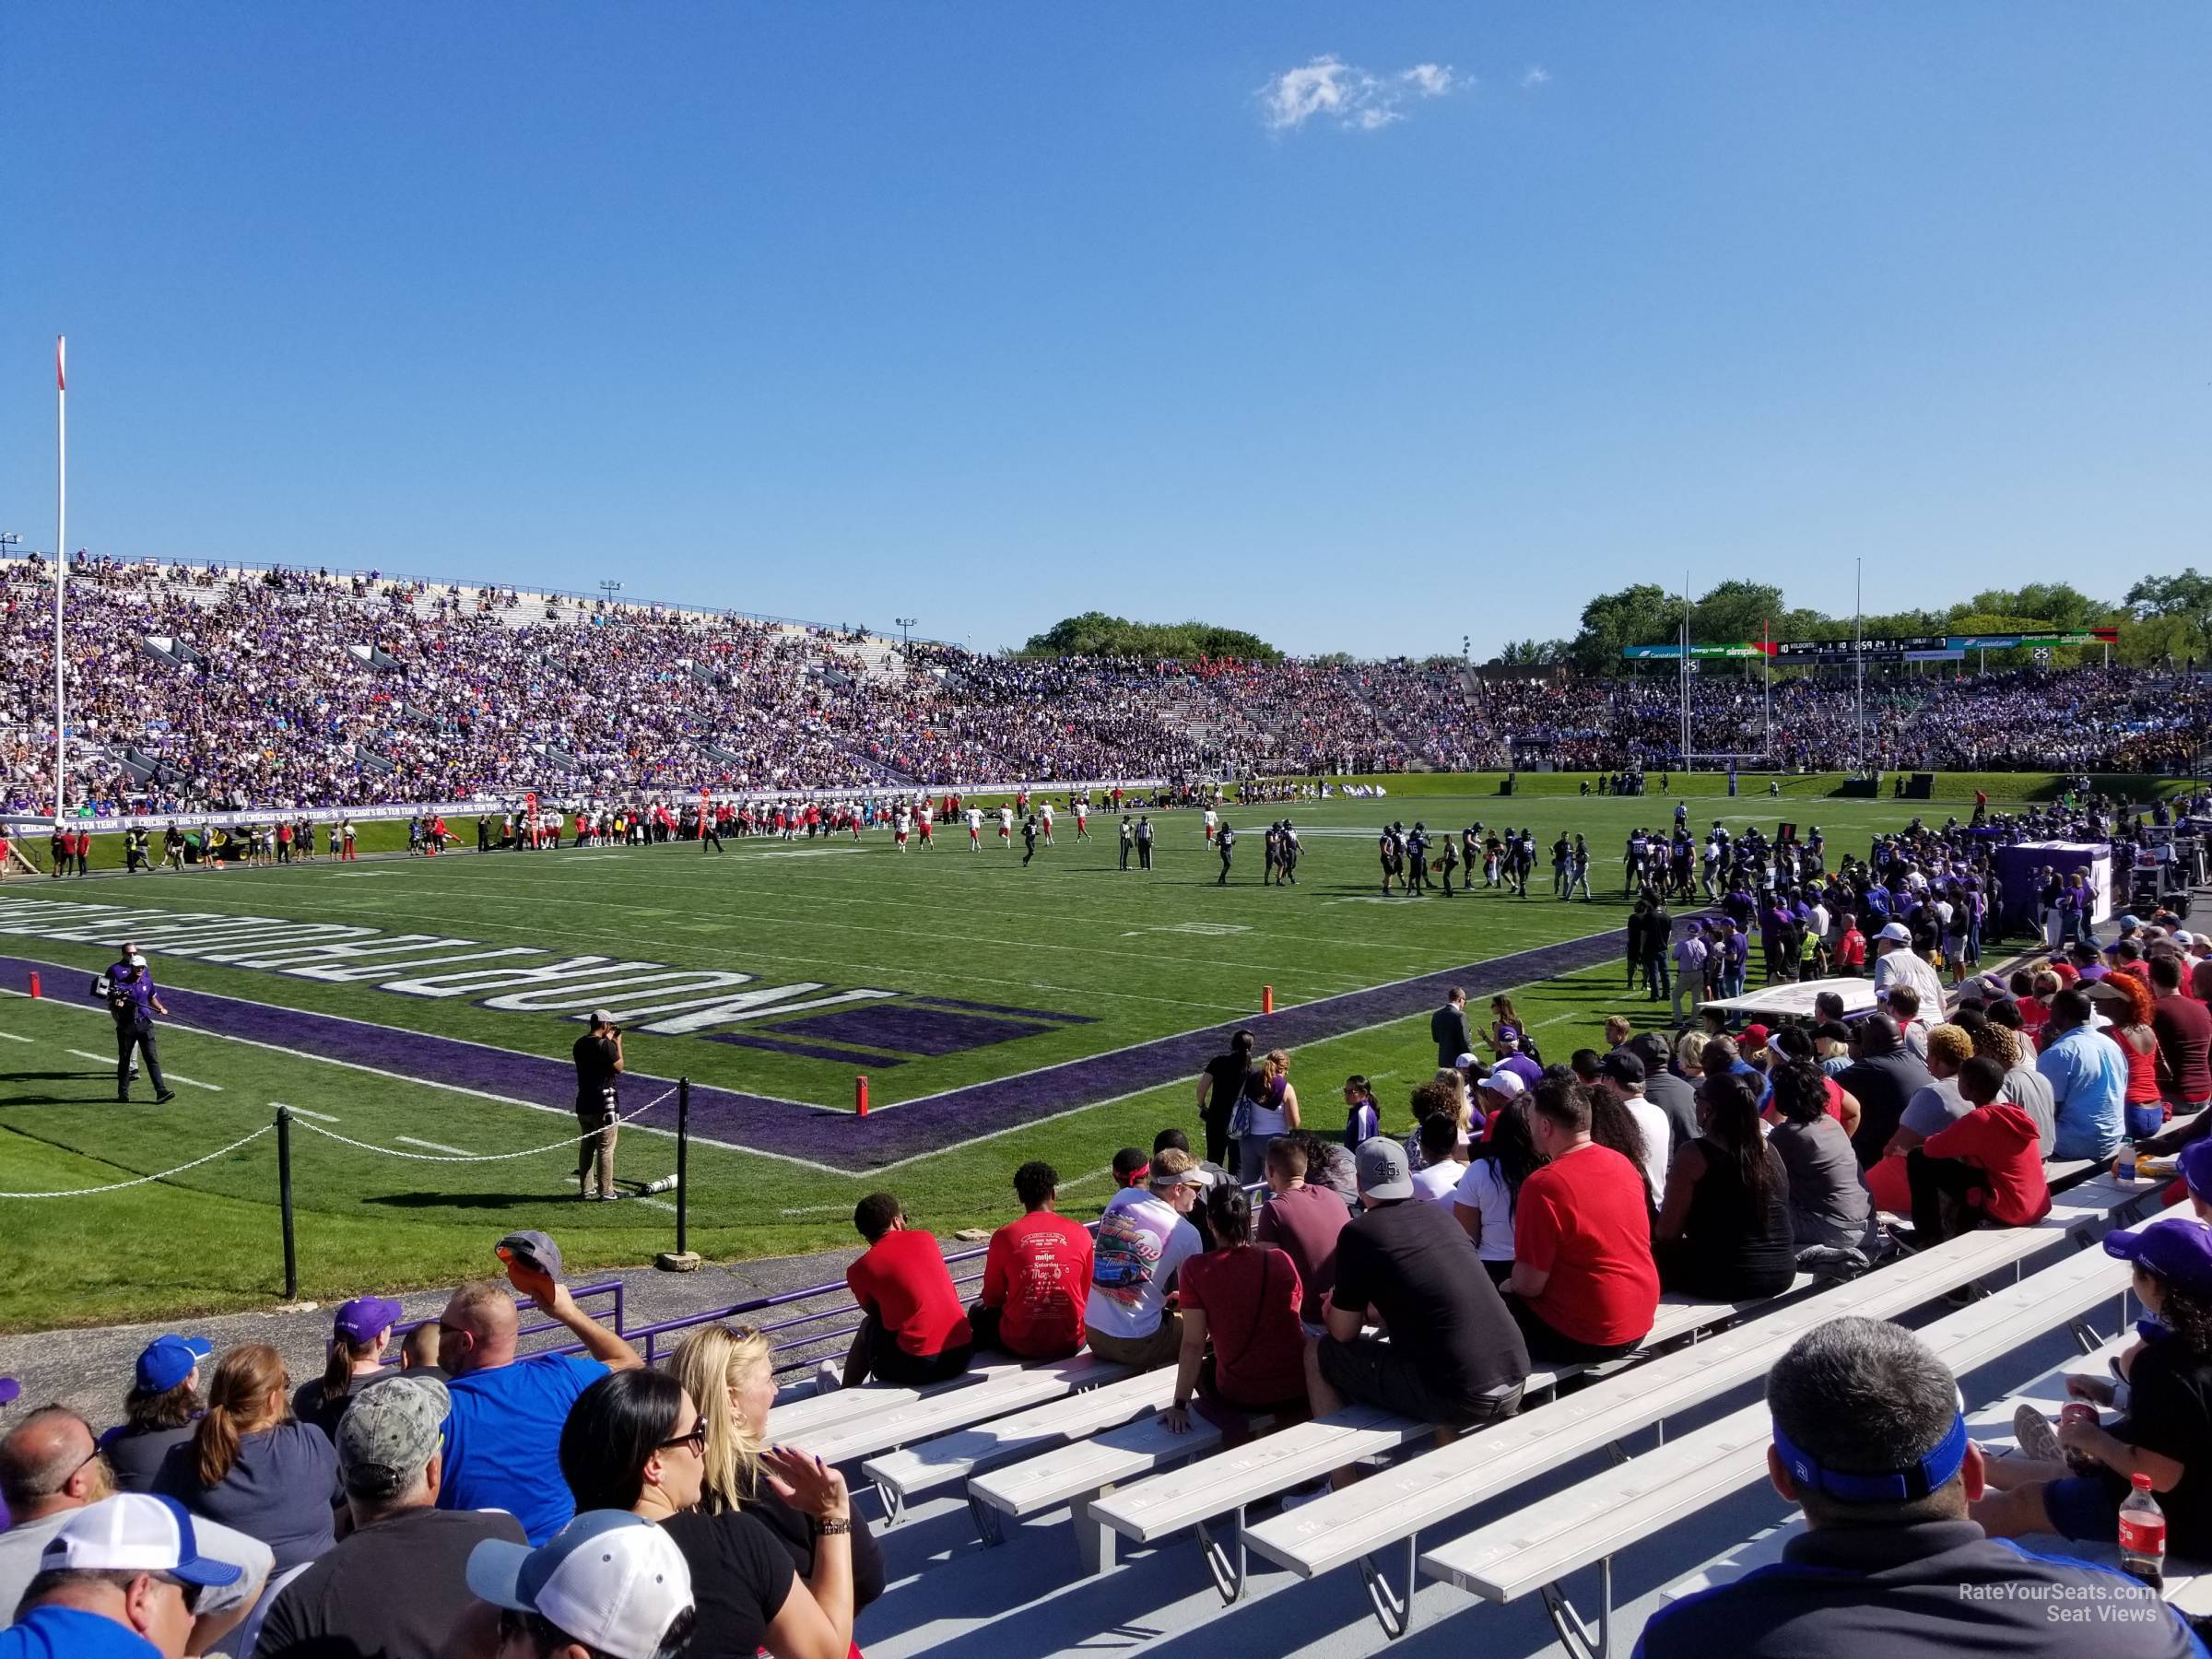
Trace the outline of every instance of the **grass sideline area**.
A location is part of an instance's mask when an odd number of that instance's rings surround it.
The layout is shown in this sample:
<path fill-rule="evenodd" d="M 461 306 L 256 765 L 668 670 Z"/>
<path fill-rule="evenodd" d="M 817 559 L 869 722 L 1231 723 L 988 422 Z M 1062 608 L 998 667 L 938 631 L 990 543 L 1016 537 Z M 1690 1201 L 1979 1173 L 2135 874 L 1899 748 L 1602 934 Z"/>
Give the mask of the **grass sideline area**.
<path fill-rule="evenodd" d="M 1595 1040 L 1606 1014 L 1665 1015 L 1622 991 L 1620 856 L 1630 829 L 1671 820 L 1672 798 L 1394 796 L 1290 807 L 1307 844 L 1297 888 L 1263 888 L 1258 832 L 1280 806 L 1228 811 L 1241 833 L 1231 886 L 1220 888 L 1194 812 L 1160 814 L 1157 871 L 1120 874 L 1111 822 L 1098 814 L 1086 845 L 1067 818 L 1034 864 L 950 832 L 935 853 L 898 854 L 882 830 L 859 844 L 732 841 L 721 858 L 689 844 L 56 881 L 9 881 L 0 895 L 0 1191 L 93 1187 L 167 1170 L 264 1128 L 280 1101 L 311 1114 L 294 1131 L 302 1294 L 316 1299 L 444 1282 L 475 1266 L 487 1229 L 552 1225 L 578 1270 L 648 1261 L 673 1242 L 669 1195 L 576 1205 L 567 1147 L 492 1162 L 439 1161 L 539 1148 L 573 1133 L 566 1080 L 577 1007 L 625 999 L 571 972 L 568 982 L 386 985 L 606 959 L 625 971 L 754 976 L 740 986 L 667 997 L 784 993 L 761 1016 L 629 1040 L 630 1070 L 718 1090 L 714 1116 L 695 1104 L 688 1201 L 692 1248 L 726 1260 L 845 1245 L 856 1198 L 888 1186 L 939 1234 L 1006 1219 L 1013 1168 L 1039 1157 L 1061 1171 L 1066 1212 L 1087 1219 L 1106 1202 L 1111 1155 L 1172 1123 L 1195 1130 L 1190 1066 L 1114 1088 L 1064 1087 L 1056 1065 L 1119 1065 L 1181 1034 L 1256 1017 L 1263 985 L 1273 984 L 1279 1015 L 1328 1031 L 1294 1046 L 1294 1074 L 1311 1124 L 1335 1133 L 1347 1074 L 1377 1078 L 1388 1127 L 1408 1124 L 1407 1091 L 1429 1073 L 1428 994 L 1384 1018 L 1359 1013 L 1373 988 L 1534 951 L 1514 996 L 1552 1059 Z M 178 1316 L 266 1304 L 280 1293 L 275 1136 L 267 1135 L 171 1180 L 96 1196 L 0 1201 L 22 1241 L 0 1300 L 0 1331 Z M 1380 898 L 1372 836 L 1384 816 L 1456 828 L 1473 819 L 1588 836 L 1596 902 L 1559 903 L 1542 868 L 1532 897 Z M 151 938 L 175 914 L 232 941 L 182 957 L 149 942 L 155 975 L 178 1015 L 160 1038 L 180 1099 L 166 1108 L 113 1101 L 111 1023 L 84 991 L 123 935 Z M 1806 802 L 1687 795 L 1693 827 L 1820 823 L 1837 856 L 1928 807 L 1891 799 Z M 437 948 L 468 959 L 346 981 L 248 964 L 308 960 L 312 928 L 346 925 L 389 937 L 468 941 Z M 623 1132 L 621 1172 L 641 1182 L 672 1173 L 671 1107 Z M 874 1113 L 863 1124 L 851 1112 L 853 1073 L 869 1073 Z M 42 999 L 25 998 L 24 962 L 44 962 Z M 623 1109 L 642 1107 L 653 1092 L 633 1079 Z"/>

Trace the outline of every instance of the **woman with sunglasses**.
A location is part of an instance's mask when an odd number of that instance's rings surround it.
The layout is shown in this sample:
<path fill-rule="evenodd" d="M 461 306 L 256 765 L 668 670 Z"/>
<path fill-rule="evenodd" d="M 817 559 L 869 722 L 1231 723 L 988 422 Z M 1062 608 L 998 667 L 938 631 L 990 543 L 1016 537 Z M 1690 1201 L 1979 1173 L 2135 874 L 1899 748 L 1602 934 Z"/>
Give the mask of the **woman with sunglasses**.
<path fill-rule="evenodd" d="M 700 1507 L 711 1513 L 742 1509 L 763 1522 L 782 1542 L 801 1579 L 812 1584 L 823 1565 L 809 1516 L 786 1500 L 762 1473 L 769 1414 L 777 1394 L 771 1344 L 765 1335 L 750 1327 L 710 1324 L 688 1332 L 667 1362 L 667 1370 L 700 1406 L 707 1424 L 704 1489 Z M 881 1549 L 862 1517 L 853 1516 L 851 1570 L 854 1615 L 881 1596 L 887 1581 Z M 727 1401 L 725 1412 L 714 1411 L 716 1400 Z"/>
<path fill-rule="evenodd" d="M 571 1407 L 560 1438 L 558 1461 L 580 1511 L 625 1510 L 665 1527 L 689 1564 L 699 1617 L 686 1659 L 749 1659 L 762 1650 L 781 1659 L 847 1659 L 853 1626 L 852 1518 L 842 1476 L 810 1457 L 781 1448 L 762 1449 L 759 1459 L 766 1482 L 789 1506 L 807 1517 L 817 1559 L 811 1583 L 800 1581 L 778 1536 L 759 1517 L 741 1510 L 703 1510 L 710 1422 L 676 1378 L 649 1369 L 610 1373 L 587 1388 Z"/>

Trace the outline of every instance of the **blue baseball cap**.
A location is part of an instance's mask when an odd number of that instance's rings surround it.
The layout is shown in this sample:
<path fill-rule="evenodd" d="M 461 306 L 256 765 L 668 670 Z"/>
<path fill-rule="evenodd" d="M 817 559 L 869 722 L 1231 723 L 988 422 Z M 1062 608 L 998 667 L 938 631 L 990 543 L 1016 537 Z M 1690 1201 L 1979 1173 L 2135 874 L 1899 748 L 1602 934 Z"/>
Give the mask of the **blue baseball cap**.
<path fill-rule="evenodd" d="M 164 1393 L 184 1382 L 202 1360 L 212 1354 L 212 1345 L 208 1338 L 165 1335 L 149 1343 L 137 1359 L 135 1369 L 135 1384 L 141 1392 Z"/>
<path fill-rule="evenodd" d="M 2106 1252 L 2200 1296 L 2212 1296 L 2212 1230 L 2194 1219 L 2169 1218 L 2135 1231 L 2113 1231 L 2102 1241 Z"/>
<path fill-rule="evenodd" d="M 125 1493 L 114 1495 L 74 1512 L 45 1546 L 39 1562 L 39 1571 L 104 1571 L 160 1572 L 191 1584 L 214 1587 L 234 1584 L 242 1575 L 242 1568 L 199 1553 L 193 1517 L 177 1500 L 155 1495 Z"/>
<path fill-rule="evenodd" d="M 16 1399 L 20 1394 L 20 1384 L 18 1379 L 10 1377 L 0 1377 L 0 1405 L 6 1405 Z"/>

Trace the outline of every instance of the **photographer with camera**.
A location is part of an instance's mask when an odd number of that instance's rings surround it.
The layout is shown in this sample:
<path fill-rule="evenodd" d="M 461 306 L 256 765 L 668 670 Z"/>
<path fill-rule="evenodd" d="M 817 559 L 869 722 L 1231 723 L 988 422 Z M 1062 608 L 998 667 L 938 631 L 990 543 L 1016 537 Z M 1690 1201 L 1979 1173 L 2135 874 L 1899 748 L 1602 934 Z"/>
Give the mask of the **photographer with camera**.
<path fill-rule="evenodd" d="M 614 1164 L 618 1116 L 618 1080 L 625 1066 L 621 1032 L 610 1012 L 603 1009 L 591 1014 L 589 1032 L 577 1040 L 572 1052 L 577 1077 L 576 1115 L 580 1125 L 578 1180 L 581 1198 L 594 1199 L 594 1167 L 598 1201 L 612 1201 L 619 1196 L 615 1186 Z"/>
<path fill-rule="evenodd" d="M 104 1002 L 114 1020 L 117 1042 L 117 1084 L 119 1102 L 130 1101 L 130 1086 L 135 1076 L 135 1052 L 140 1054 L 156 1092 L 155 1104 L 165 1104 L 176 1098 L 164 1080 L 158 1057 L 154 1030 L 154 1016 L 167 1017 L 169 1011 L 158 996 L 145 959 L 128 941 L 122 946 L 119 959 L 91 984 L 89 994 Z"/>

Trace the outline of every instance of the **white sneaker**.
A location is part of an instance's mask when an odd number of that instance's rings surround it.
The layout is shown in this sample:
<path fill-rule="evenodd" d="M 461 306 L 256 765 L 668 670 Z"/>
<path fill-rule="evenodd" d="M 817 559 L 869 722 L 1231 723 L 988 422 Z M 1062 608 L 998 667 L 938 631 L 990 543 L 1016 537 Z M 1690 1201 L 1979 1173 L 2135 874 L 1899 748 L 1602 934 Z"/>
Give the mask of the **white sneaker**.
<path fill-rule="evenodd" d="M 837 1391 L 842 1387 L 842 1363 L 834 1359 L 823 1359 L 818 1365 L 815 1375 L 815 1393 L 818 1395 Z"/>

